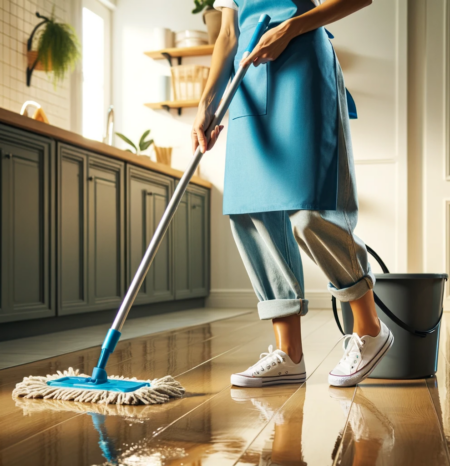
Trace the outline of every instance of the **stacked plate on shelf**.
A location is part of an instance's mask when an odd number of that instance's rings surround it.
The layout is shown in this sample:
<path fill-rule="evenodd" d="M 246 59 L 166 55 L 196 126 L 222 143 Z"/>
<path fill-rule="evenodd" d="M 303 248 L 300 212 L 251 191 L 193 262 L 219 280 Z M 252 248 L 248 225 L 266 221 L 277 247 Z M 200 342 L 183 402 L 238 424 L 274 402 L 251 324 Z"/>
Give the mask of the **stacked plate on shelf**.
<path fill-rule="evenodd" d="M 204 45 L 208 45 L 208 36 L 207 32 L 203 31 L 191 30 L 184 30 L 175 33 L 175 47 L 179 48 L 180 47 L 190 47 Z"/>

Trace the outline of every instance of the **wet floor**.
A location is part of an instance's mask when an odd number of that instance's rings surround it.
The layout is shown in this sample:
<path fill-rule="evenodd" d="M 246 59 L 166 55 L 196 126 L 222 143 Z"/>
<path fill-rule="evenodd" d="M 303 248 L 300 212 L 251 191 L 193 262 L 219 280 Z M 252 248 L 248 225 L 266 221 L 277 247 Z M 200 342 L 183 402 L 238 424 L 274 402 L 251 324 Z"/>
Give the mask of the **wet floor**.
<path fill-rule="evenodd" d="M 327 374 L 342 354 L 340 336 L 330 312 L 314 311 L 307 315 L 302 326 L 308 378 L 305 384 L 251 389 L 230 388 L 229 375 L 250 366 L 273 340 L 271 324 L 258 320 L 255 312 L 215 322 L 120 342 L 108 365 L 108 374 L 145 379 L 172 374 L 187 390 L 185 398 L 156 406 L 108 406 L 60 401 L 12 399 L 11 393 L 16 382 L 29 375 L 45 375 L 71 366 L 89 374 L 97 360 L 99 348 L 92 348 L 0 371 L 0 465 L 81 465 L 147 465 L 154 466 L 177 465 L 268 465 L 449 465 L 447 439 L 450 435 L 450 393 L 449 389 L 450 319 L 445 317 L 441 340 L 439 371 L 436 378 L 406 381 L 369 380 L 356 388 L 334 389 L 327 385 Z"/>

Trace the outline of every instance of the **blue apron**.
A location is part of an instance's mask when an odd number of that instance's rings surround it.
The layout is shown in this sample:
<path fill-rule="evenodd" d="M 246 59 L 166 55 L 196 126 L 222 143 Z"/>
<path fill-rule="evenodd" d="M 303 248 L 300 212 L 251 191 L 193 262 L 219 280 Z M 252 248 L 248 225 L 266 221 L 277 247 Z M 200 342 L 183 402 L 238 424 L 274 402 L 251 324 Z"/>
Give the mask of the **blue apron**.
<path fill-rule="evenodd" d="M 223 209 L 224 215 L 269 211 L 306 209 L 311 210 L 336 210 L 338 182 L 338 101 L 335 53 L 325 29 L 320 28 L 294 38 L 276 60 L 256 67 L 251 65 L 230 106 L 226 154 Z M 266 13 L 271 17 L 270 29 L 292 17 L 300 15 L 315 7 L 310 0 L 234 0 L 238 7 L 240 36 L 233 69 L 234 74 L 261 14 Z M 353 101 L 349 100 L 349 106 L 355 111 Z"/>

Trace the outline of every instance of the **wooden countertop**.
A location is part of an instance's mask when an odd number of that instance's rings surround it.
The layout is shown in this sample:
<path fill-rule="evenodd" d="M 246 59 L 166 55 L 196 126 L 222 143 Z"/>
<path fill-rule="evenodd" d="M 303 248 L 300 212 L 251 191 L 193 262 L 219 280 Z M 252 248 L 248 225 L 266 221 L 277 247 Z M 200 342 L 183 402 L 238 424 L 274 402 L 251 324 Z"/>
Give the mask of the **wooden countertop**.
<path fill-rule="evenodd" d="M 61 141 L 113 158 L 171 176 L 179 179 L 184 175 L 182 171 L 174 169 L 165 165 L 151 161 L 146 157 L 141 157 L 97 141 L 88 139 L 78 134 L 47 124 L 32 119 L 10 111 L 0 108 L 0 123 L 2 123 Z M 194 176 L 190 182 L 210 189 L 213 184 L 196 176 Z"/>

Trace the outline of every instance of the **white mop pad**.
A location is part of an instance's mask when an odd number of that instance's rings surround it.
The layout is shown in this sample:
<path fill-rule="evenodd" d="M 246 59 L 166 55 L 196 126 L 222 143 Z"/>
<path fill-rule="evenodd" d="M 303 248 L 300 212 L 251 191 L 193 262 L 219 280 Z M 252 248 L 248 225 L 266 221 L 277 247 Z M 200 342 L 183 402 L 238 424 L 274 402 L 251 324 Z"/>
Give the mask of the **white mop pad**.
<path fill-rule="evenodd" d="M 25 377 L 23 381 L 17 384 L 12 394 L 14 397 L 35 398 L 51 399 L 90 403 L 134 405 L 143 404 L 143 405 L 160 404 L 167 402 L 172 398 L 179 398 L 183 396 L 186 390 L 172 376 L 166 376 L 160 379 L 142 381 L 152 384 L 150 387 L 142 387 L 133 392 L 126 393 L 103 390 L 77 389 L 58 387 L 54 387 L 47 385 L 48 381 L 57 379 L 63 377 L 71 377 L 75 376 L 84 377 L 89 377 L 70 367 L 69 369 L 63 372 L 60 371 L 56 374 L 44 376 L 35 376 Z M 137 378 L 128 378 L 116 376 L 108 376 L 109 379 L 137 381 Z"/>

